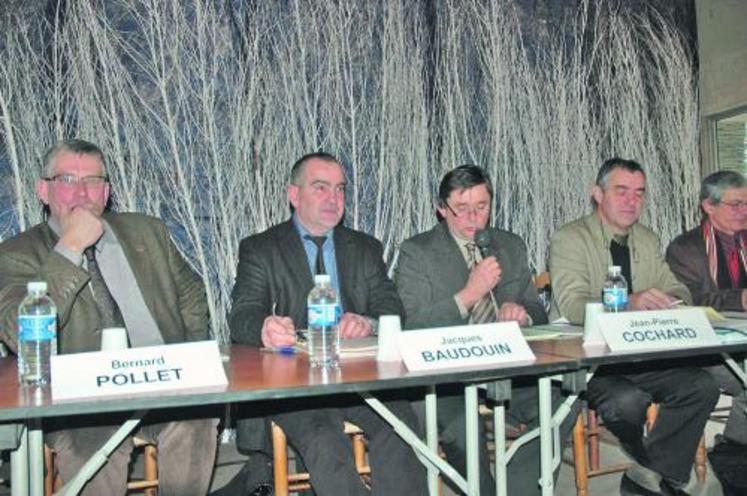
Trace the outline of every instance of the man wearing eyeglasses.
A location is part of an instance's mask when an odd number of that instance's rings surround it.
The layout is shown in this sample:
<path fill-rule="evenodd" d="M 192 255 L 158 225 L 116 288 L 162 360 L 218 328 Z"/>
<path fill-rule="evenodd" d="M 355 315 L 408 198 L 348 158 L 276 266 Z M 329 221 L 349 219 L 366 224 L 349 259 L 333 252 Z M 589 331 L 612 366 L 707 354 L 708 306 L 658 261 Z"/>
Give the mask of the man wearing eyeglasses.
<path fill-rule="evenodd" d="M 747 209 L 747 180 L 744 175 L 733 171 L 717 171 L 703 179 L 700 194 L 700 203 L 703 219 L 698 226 L 673 240 L 667 250 L 666 259 L 675 276 L 689 288 L 695 305 L 710 306 L 721 311 L 747 311 Z M 733 396 L 732 409 L 722 437 L 723 442 L 740 445 L 747 445 L 747 419 L 742 385 L 725 366 L 714 366 L 708 368 L 719 383 L 721 390 Z"/>
<path fill-rule="evenodd" d="M 131 347 L 137 347 L 208 339 L 207 303 L 202 282 L 178 252 L 165 225 L 157 219 L 136 213 L 106 212 L 111 190 L 106 174 L 104 154 L 95 144 L 80 140 L 66 140 L 56 144 L 46 153 L 44 175 L 36 183 L 37 196 L 48 210 L 48 220 L 0 244 L 0 337 L 15 352 L 17 348 L 15 331 L 18 305 L 26 295 L 26 282 L 41 280 L 48 282 L 49 292 L 58 309 L 58 351 L 62 354 L 100 350 L 102 328 L 125 327 Z M 159 489 L 166 494 L 205 495 L 210 481 L 217 442 L 216 419 L 191 419 L 189 411 L 179 411 L 179 422 L 171 422 L 171 412 L 146 417 L 136 436 L 159 445 Z M 128 416 L 113 414 L 101 418 L 81 417 L 45 421 L 45 442 L 56 451 L 60 476 L 68 482 Z M 132 440 L 127 438 L 111 455 L 108 461 L 84 487 L 82 495 L 125 494 Z"/>
<path fill-rule="evenodd" d="M 487 172 L 474 165 L 462 165 L 447 173 L 441 181 L 438 192 L 438 214 L 442 221 L 430 230 L 406 240 L 401 245 L 395 277 L 395 281 L 406 312 L 406 328 L 410 329 L 514 321 L 522 326 L 547 323 L 547 316 L 532 282 L 524 241 L 514 234 L 495 228 L 487 228 L 488 247 L 484 257 L 475 244 L 475 234 L 487 227 L 493 202 L 493 190 Z M 450 462 L 464 475 L 466 468 L 466 438 L 463 387 L 438 389 L 438 420 L 442 446 Z M 520 448 L 508 466 L 508 494 L 526 495 L 539 494 L 539 438 Z M 518 387 L 513 387 L 508 419 L 510 424 L 537 424 L 537 391 L 533 380 L 525 384 L 518 380 Z M 483 495 L 494 494 L 495 484 L 491 475 L 485 440 L 481 434 L 480 453 L 480 490 Z M 567 422 L 562 429 L 564 436 L 570 432 L 571 422 Z"/>
<path fill-rule="evenodd" d="M 596 206 L 595 211 L 560 228 L 551 239 L 550 259 L 553 293 L 552 319 L 563 316 L 575 324 L 583 324 L 586 302 L 599 302 L 609 265 L 619 265 L 628 282 L 630 310 L 651 310 L 669 308 L 679 299 L 690 302 L 690 294 L 686 287 L 675 278 L 664 260 L 658 235 L 638 222 L 645 204 L 646 176 L 642 166 L 633 160 L 613 158 L 602 163 L 591 191 Z M 681 367 L 679 362 L 666 361 L 661 363 L 600 367 L 588 384 L 587 399 L 604 421 L 606 428 L 616 435 L 625 450 L 636 462 L 622 477 L 620 488 L 621 495 L 685 494 L 696 450 L 706 422 L 719 396 L 715 380 L 704 370 L 697 367 Z M 653 402 L 660 404 L 655 426 L 644 435 L 647 408 Z"/>

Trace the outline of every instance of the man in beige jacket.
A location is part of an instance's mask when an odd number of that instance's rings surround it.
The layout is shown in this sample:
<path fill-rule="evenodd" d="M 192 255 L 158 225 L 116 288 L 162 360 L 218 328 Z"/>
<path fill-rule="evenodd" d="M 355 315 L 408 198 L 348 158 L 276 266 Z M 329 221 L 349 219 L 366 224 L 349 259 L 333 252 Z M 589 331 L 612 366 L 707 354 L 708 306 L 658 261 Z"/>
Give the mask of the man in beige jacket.
<path fill-rule="evenodd" d="M 630 310 L 651 310 L 668 308 L 678 299 L 690 302 L 690 295 L 686 287 L 675 278 L 663 258 L 658 236 L 650 229 L 638 223 L 646 200 L 646 175 L 639 163 L 614 157 L 600 167 L 592 193 L 596 208 L 594 213 L 563 226 L 551 239 L 550 262 L 554 295 L 553 318 L 563 316 L 577 324 L 583 323 L 586 302 L 600 301 L 608 266 L 619 265 L 628 283 Z M 696 449 L 708 417 L 719 396 L 718 388 L 713 378 L 703 369 L 679 367 L 677 363 L 664 363 L 601 367 L 588 385 L 587 400 L 603 418 L 607 428 L 617 436 L 625 449 L 637 462 L 623 477 L 620 490 L 622 495 L 681 494 L 688 481 Z M 660 405 L 657 422 L 644 438 L 643 431 L 647 407 L 653 401 Z"/>

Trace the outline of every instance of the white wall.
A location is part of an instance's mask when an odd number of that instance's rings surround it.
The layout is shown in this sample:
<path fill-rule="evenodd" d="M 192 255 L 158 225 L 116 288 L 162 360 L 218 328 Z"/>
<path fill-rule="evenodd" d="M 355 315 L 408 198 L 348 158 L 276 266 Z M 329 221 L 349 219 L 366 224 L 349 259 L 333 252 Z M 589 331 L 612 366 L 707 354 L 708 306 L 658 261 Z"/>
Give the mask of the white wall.
<path fill-rule="evenodd" d="M 713 129 L 712 124 L 715 117 L 740 108 L 747 108 L 747 0 L 696 0 L 696 8 L 698 39 L 698 49 L 700 61 L 700 108 L 702 128 L 702 150 L 704 174 L 712 171 L 715 167 L 714 148 L 712 144 Z"/>

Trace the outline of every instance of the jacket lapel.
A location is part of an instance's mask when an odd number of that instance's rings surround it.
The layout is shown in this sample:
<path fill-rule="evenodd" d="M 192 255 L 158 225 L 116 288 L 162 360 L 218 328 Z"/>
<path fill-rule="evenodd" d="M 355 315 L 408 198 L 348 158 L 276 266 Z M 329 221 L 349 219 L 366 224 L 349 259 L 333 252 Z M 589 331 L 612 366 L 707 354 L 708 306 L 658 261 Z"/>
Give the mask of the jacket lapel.
<path fill-rule="evenodd" d="M 450 290 L 456 292 L 465 286 L 469 275 L 469 269 L 460 249 L 456 242 L 450 233 L 445 222 L 441 222 L 434 230 L 435 243 L 434 244 L 435 266 L 439 273 L 439 279 L 450 285 Z"/>
<path fill-rule="evenodd" d="M 278 249 L 278 253 L 285 258 L 286 265 L 291 272 L 297 274 L 303 274 L 308 282 L 313 285 L 313 278 L 301 237 L 295 227 L 291 219 L 283 224 L 283 228 L 281 232 L 281 245 Z"/>
<path fill-rule="evenodd" d="M 355 286 L 355 271 L 359 264 L 353 259 L 355 255 L 353 247 L 351 245 L 351 237 L 345 228 L 341 227 L 336 227 L 333 234 L 335 253 L 336 266 L 340 287 L 340 299 L 342 307 L 345 311 L 356 311 L 351 298 L 351 292 Z"/>

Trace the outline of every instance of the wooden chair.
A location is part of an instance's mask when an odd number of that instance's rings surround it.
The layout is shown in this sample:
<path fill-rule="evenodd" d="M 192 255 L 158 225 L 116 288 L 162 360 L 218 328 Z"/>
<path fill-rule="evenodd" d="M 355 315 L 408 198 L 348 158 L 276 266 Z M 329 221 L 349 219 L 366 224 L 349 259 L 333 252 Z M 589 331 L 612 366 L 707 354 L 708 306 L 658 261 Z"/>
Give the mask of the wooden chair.
<path fill-rule="evenodd" d="M 545 271 L 535 276 L 534 281 L 534 285 L 536 289 L 540 290 L 545 288 L 551 285 L 551 279 L 549 271 Z"/>
<path fill-rule="evenodd" d="M 627 470 L 633 464 L 629 462 L 604 466 L 600 466 L 600 440 L 605 434 L 609 435 L 599 423 L 596 412 L 592 408 L 587 408 L 578 415 L 573 431 L 572 439 L 573 445 L 573 458 L 577 496 L 588 496 L 588 480 L 593 477 Z M 706 472 L 706 454 L 705 439 L 702 436 L 697 450 L 694 463 L 697 479 L 701 483 L 705 480 Z M 650 430 L 655 423 L 658 411 L 658 404 L 653 403 L 648 407 L 647 414 L 646 428 Z M 583 419 L 586 412 L 586 421 Z"/>
<path fill-rule="evenodd" d="M 147 496 L 157 496 L 159 481 L 158 483 L 157 446 L 136 437 L 134 437 L 133 442 L 135 449 L 143 448 L 144 464 L 144 468 L 143 479 L 128 482 L 127 487 L 128 491 L 138 491 Z M 44 492 L 45 496 L 51 496 L 57 491 L 61 489 L 64 484 L 55 467 L 55 462 L 56 454 L 52 449 L 45 445 L 44 450 L 45 473 L 44 488 Z"/>
<path fill-rule="evenodd" d="M 282 429 L 273 422 L 272 427 L 273 463 L 275 496 L 286 496 L 291 492 L 307 491 L 311 489 L 309 472 L 289 473 L 289 463 L 287 439 Z M 366 460 L 366 452 L 365 437 L 363 431 L 352 423 L 345 422 L 345 433 L 351 437 L 356 468 L 359 474 L 363 477 L 370 478 L 371 470 Z"/>

